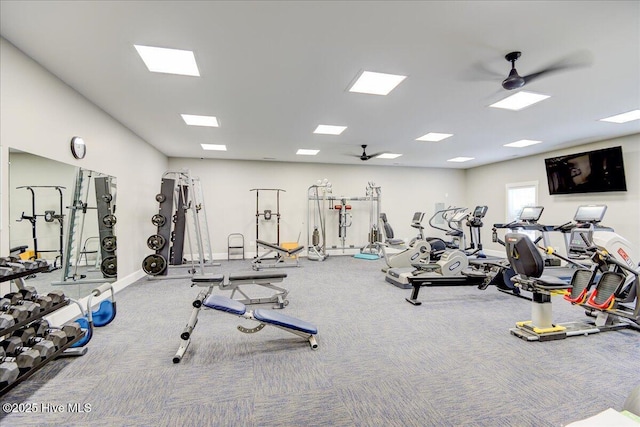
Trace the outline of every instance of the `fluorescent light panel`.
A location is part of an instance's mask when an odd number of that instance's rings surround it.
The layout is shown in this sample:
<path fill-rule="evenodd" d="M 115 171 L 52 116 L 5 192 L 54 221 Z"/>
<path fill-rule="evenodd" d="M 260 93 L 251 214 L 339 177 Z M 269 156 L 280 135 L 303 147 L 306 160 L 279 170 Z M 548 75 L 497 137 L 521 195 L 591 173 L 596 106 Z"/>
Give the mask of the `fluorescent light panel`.
<path fill-rule="evenodd" d="M 640 110 L 633 110 L 628 112 L 620 114 L 606 118 L 600 119 L 600 121 L 610 122 L 619 124 L 624 123 L 635 120 L 640 120 Z"/>
<path fill-rule="evenodd" d="M 221 151 L 225 151 L 227 150 L 226 145 L 205 144 L 201 144 L 202 149 L 204 150 Z"/>
<path fill-rule="evenodd" d="M 520 148 L 541 143 L 543 141 L 531 140 L 524 139 L 522 140 L 516 141 L 511 143 L 505 144 L 502 146 L 509 147 Z"/>
<path fill-rule="evenodd" d="M 446 161 L 451 162 L 464 162 L 469 161 L 475 159 L 471 157 L 457 157 L 455 158 L 449 159 Z"/>
<path fill-rule="evenodd" d="M 191 115 L 185 114 L 180 114 L 187 125 L 198 126 L 214 127 L 218 127 L 219 125 L 216 117 L 212 116 Z"/>
<path fill-rule="evenodd" d="M 386 95 L 389 93 L 406 78 L 406 76 L 381 73 L 366 71 L 363 72 L 349 90 L 351 92 L 379 95 Z"/>
<path fill-rule="evenodd" d="M 453 136 L 453 134 L 440 133 L 430 132 L 416 139 L 418 141 L 422 141 L 437 142 Z"/>
<path fill-rule="evenodd" d="M 298 149 L 296 153 L 298 155 L 316 155 L 319 151 L 320 150 L 308 149 Z"/>
<path fill-rule="evenodd" d="M 191 51 L 172 49 L 138 45 L 134 45 L 138 53 L 141 57 L 150 72 L 154 72 L 193 76 L 200 76 L 193 52 Z"/>
<path fill-rule="evenodd" d="M 399 157 L 403 155 L 402 154 L 388 153 L 384 153 L 377 156 L 376 157 L 376 158 L 381 159 L 394 159 Z"/>
<path fill-rule="evenodd" d="M 315 129 L 313 133 L 318 134 L 340 135 L 347 127 L 346 126 L 326 125 L 318 125 L 316 129 Z"/>
<path fill-rule="evenodd" d="M 546 99 L 550 96 L 525 91 L 521 91 L 493 104 L 490 105 L 490 107 L 513 110 L 514 111 L 518 111 L 529 106 Z"/>

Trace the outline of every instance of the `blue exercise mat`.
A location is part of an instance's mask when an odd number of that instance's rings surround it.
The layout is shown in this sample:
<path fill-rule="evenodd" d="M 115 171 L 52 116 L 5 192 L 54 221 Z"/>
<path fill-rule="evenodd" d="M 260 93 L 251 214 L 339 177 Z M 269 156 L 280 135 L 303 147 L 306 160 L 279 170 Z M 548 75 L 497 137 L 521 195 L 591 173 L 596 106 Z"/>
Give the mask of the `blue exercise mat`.
<path fill-rule="evenodd" d="M 354 255 L 354 258 L 364 259 L 371 260 L 376 260 L 380 258 L 379 255 L 374 254 L 360 253 L 359 253 Z"/>

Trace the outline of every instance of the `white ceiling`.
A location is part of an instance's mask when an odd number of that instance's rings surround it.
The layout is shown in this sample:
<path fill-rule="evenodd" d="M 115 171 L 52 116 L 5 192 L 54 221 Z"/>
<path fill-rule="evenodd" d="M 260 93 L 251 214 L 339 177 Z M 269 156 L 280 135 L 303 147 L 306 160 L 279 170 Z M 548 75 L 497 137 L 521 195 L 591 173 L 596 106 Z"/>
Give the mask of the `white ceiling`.
<path fill-rule="evenodd" d="M 0 32 L 2 36 L 167 156 L 178 157 L 295 161 L 359 165 L 360 145 L 367 144 L 369 152 L 387 151 L 404 154 L 396 160 L 371 159 L 367 164 L 465 168 L 640 132 L 640 121 L 623 124 L 600 122 L 601 118 L 640 108 L 640 1 L 410 1 L 227 2 L 187 1 L 0 1 Z M 588 60 L 591 65 L 550 74 L 525 86 L 529 91 L 551 95 L 549 99 L 518 112 L 486 107 L 510 94 L 499 86 L 511 67 L 503 56 L 514 49 L 524 53 L 515 65 L 522 76 L 562 59 Z M 134 49 L 133 44 L 193 50 L 202 76 L 188 77 L 149 72 Z M 361 70 L 407 75 L 407 79 L 386 97 L 351 93 L 346 90 Z M 187 127 L 179 114 L 216 115 L 220 128 Z M 318 123 L 349 126 L 341 136 L 312 134 Z M 455 136 L 438 143 L 414 141 L 427 132 L 451 133 Z M 520 139 L 543 140 L 542 144 L 520 149 L 502 146 Z M 200 143 L 227 144 L 227 152 L 204 152 Z M 320 149 L 318 156 L 295 156 L 297 148 Z M 459 164 L 445 162 L 455 156 L 476 157 L 470 162 Z"/>

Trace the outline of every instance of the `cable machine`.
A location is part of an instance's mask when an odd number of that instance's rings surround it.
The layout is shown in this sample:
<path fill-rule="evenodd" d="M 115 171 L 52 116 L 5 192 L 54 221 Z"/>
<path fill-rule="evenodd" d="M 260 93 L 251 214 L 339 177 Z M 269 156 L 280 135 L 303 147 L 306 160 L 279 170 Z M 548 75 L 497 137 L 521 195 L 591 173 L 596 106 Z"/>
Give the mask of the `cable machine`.
<path fill-rule="evenodd" d="M 369 226 L 368 243 L 359 251 L 363 253 L 379 255 L 381 250 L 381 236 L 379 228 L 379 221 L 381 209 L 381 187 L 375 185 L 374 181 L 369 181 L 366 190 L 366 196 L 369 200 Z"/>
<path fill-rule="evenodd" d="M 307 243 L 307 255 L 309 260 L 324 261 L 328 255 L 326 248 L 326 216 L 325 212 L 327 201 L 327 195 L 332 193 L 332 185 L 326 178 L 323 180 L 318 180 L 317 184 L 313 185 L 308 188 L 308 209 L 307 222 L 308 226 Z"/>
<path fill-rule="evenodd" d="M 255 216 L 256 220 L 256 257 L 259 257 L 259 246 L 257 242 L 260 238 L 260 220 L 270 221 L 275 214 L 276 219 L 276 242 L 271 242 L 280 247 L 280 222 L 281 218 L 280 209 L 280 192 L 286 192 L 286 190 L 280 189 L 273 189 L 259 188 L 257 189 L 251 189 L 250 192 L 256 191 L 256 212 Z M 276 213 L 271 209 L 260 210 L 260 192 L 275 192 L 276 198 Z"/>
<path fill-rule="evenodd" d="M 62 191 L 66 187 L 58 186 L 21 186 L 15 188 L 18 189 L 24 188 L 31 193 L 31 202 L 32 212 L 30 216 L 22 212 L 21 216 L 17 221 L 27 220 L 31 223 L 34 252 L 33 259 L 39 258 L 39 253 L 56 253 L 53 266 L 50 267 L 49 271 L 61 268 L 62 264 L 63 254 L 64 226 L 63 201 L 63 195 Z M 49 223 L 57 221 L 59 225 L 59 244 L 58 249 L 42 250 L 38 248 L 37 219 L 39 217 L 44 218 L 45 222 Z M 59 213 L 56 213 L 55 210 L 45 210 L 43 214 L 36 214 L 35 191 L 33 191 L 38 188 L 46 188 L 55 189 L 59 195 Z"/>

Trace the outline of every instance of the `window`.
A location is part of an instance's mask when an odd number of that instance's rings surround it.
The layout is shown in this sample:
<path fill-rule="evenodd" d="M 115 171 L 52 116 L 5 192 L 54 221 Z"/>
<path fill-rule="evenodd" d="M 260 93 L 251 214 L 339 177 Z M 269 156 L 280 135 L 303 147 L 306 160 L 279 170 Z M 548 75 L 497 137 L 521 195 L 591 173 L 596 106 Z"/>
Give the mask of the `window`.
<path fill-rule="evenodd" d="M 506 184 L 506 223 L 517 220 L 523 207 L 530 206 L 537 206 L 538 181 L 535 181 L 527 182 Z M 520 233 L 527 234 L 533 241 L 536 237 L 536 231 L 519 230 Z"/>

